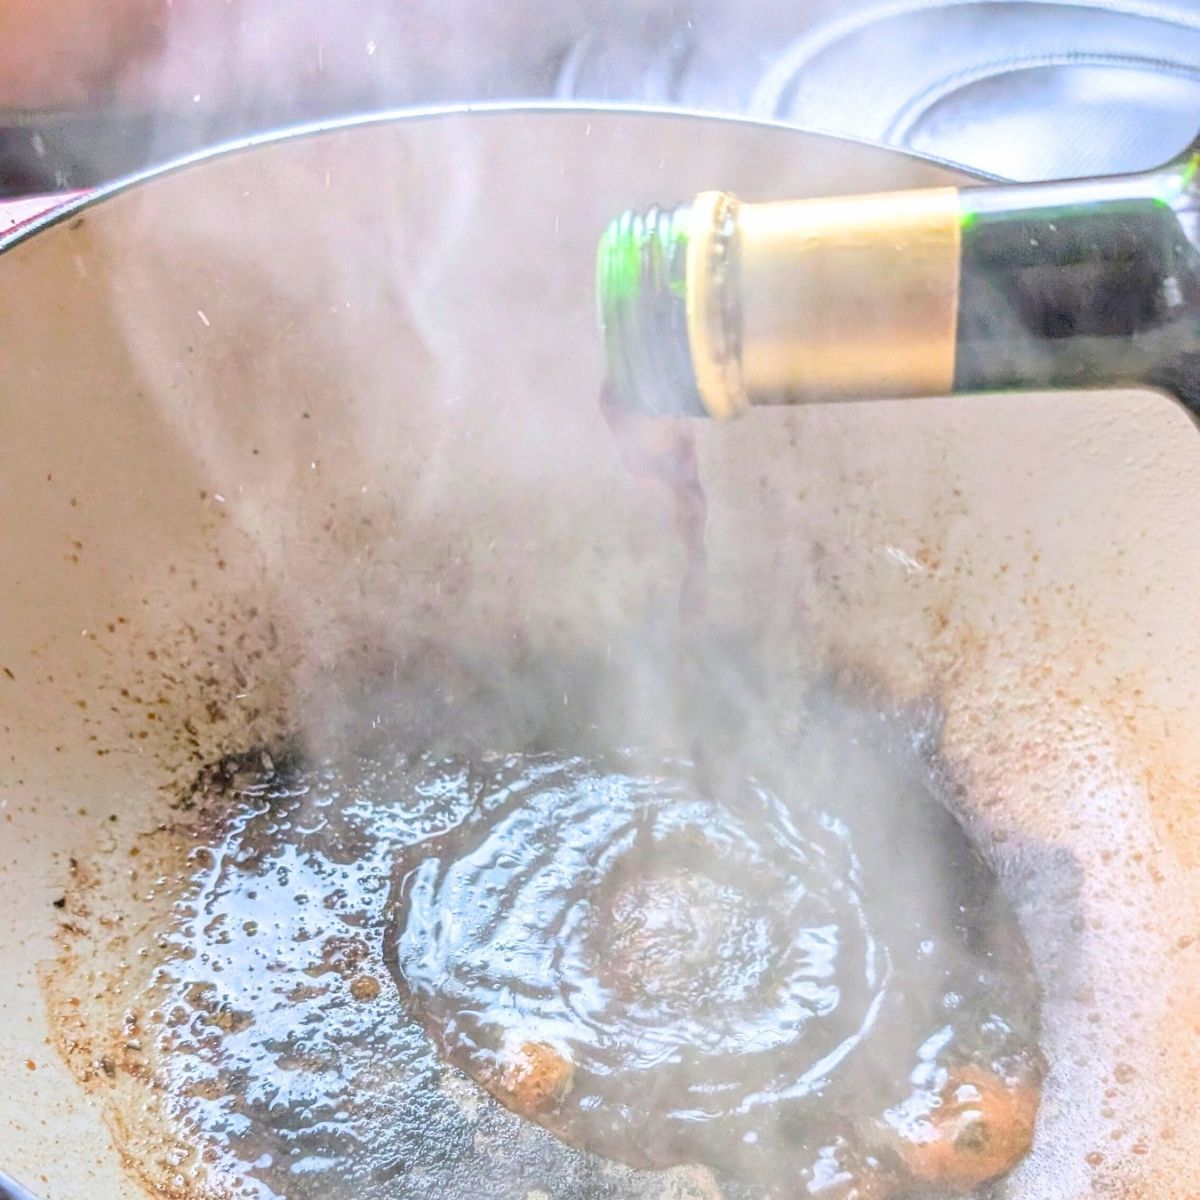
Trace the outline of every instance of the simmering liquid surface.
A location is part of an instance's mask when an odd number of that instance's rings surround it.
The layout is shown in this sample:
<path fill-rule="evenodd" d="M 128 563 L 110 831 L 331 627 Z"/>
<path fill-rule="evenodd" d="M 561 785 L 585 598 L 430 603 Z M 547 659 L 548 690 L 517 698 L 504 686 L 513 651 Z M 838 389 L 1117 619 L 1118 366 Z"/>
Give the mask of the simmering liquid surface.
<path fill-rule="evenodd" d="M 80 863 L 63 903 L 63 951 L 47 982 L 64 1056 L 98 1099 L 126 1161 L 157 1194 L 208 1200 L 401 1200 L 405 1197 L 520 1198 L 829 1196 L 837 1200 L 971 1188 L 1011 1167 L 1029 1144 L 1039 1082 L 1038 997 L 1019 931 L 990 870 L 936 794 L 939 782 L 910 728 L 828 695 L 769 736 L 754 722 L 697 741 L 709 751 L 699 760 L 666 746 L 614 753 L 588 720 L 550 723 L 525 751 L 466 750 L 449 722 L 440 745 L 410 750 L 411 733 L 381 715 L 354 746 L 329 759 L 247 753 L 205 771 L 173 819 L 147 831 L 115 823 L 113 846 Z"/>
<path fill-rule="evenodd" d="M 650 1198 L 707 1195 L 579 1153 L 493 1101 L 439 1059 L 427 1036 L 402 1005 L 382 959 L 388 894 L 397 850 L 451 827 L 465 814 L 477 789 L 476 770 L 468 756 L 404 752 L 383 736 L 360 752 L 325 761 L 298 762 L 252 754 L 218 764 L 201 779 L 174 822 L 147 831 L 113 823 L 114 843 L 80 864 L 63 903 L 62 951 L 47 980 L 61 1048 L 73 1070 L 99 1102 L 124 1160 L 154 1195 L 186 1200 L 473 1200 L 485 1197 L 519 1200 L 538 1190 L 568 1200 L 614 1195 Z"/>
<path fill-rule="evenodd" d="M 1036 1050 L 1037 1002 L 1021 937 L 989 870 L 924 780 L 866 713 L 846 709 L 798 738 L 789 775 L 769 781 L 744 774 L 744 765 L 700 772 L 684 759 L 518 755 L 489 762 L 469 814 L 447 833 L 410 847 L 400 858 L 389 961 L 403 994 L 446 1055 L 507 1104 L 576 1144 L 643 1168 L 697 1161 L 766 1184 L 876 1195 L 919 1182 L 960 1190 L 1000 1174 L 1020 1158 L 1032 1136 L 1040 1064 Z"/>

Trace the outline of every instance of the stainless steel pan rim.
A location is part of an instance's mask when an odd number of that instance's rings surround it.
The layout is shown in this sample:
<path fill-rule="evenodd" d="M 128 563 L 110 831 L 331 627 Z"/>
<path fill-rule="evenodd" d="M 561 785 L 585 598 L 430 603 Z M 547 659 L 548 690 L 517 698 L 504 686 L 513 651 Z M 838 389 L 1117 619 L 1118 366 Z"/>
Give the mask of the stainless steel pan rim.
<path fill-rule="evenodd" d="M 35 1196 L 16 1181 L 0 1170 L 0 1200 L 38 1200 Z"/>
<path fill-rule="evenodd" d="M 367 126 L 462 117 L 556 114 L 637 116 L 694 119 L 718 123 L 731 127 L 766 128 L 799 133 L 815 133 L 844 143 L 886 149 L 897 156 L 941 166 L 982 182 L 1002 180 L 1000 176 L 964 167 L 939 157 L 886 147 L 882 143 L 805 129 L 784 121 L 678 107 L 596 102 L 546 101 L 538 100 L 403 108 L 294 125 L 224 142 L 111 182 L 0 237 L 0 254 L 61 221 L 68 220 L 110 197 L 168 174 L 223 156 L 251 151 L 262 146 Z"/>

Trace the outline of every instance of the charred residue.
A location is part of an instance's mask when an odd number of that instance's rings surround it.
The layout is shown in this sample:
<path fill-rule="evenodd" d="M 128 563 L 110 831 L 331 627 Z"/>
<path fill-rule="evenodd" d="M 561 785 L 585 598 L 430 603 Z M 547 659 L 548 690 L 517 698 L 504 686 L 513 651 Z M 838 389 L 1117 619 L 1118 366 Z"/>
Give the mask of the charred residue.
<path fill-rule="evenodd" d="M 75 1073 L 98 1098 L 127 1164 L 154 1194 L 188 1200 L 271 1197 L 373 1200 L 546 1194 L 560 1200 L 673 1195 L 741 1197 L 787 1194 L 795 1179 L 750 1183 L 696 1168 L 637 1170 L 576 1148 L 500 1104 L 447 1062 L 393 984 L 384 956 L 396 864 L 457 829 L 495 782 L 494 755 L 518 745 L 537 753 L 568 738 L 588 752 L 621 739 L 592 718 L 612 709 L 590 664 L 531 665 L 533 683 L 503 702 L 507 682 L 431 650 L 418 662 L 393 664 L 356 714 L 346 714 L 336 754 L 324 757 L 303 739 L 273 736 L 212 758 L 179 792 L 172 819 L 151 830 L 113 826 L 114 844 L 77 866 L 63 902 L 60 957 L 47 978 L 61 1049 Z M 755 704 L 796 694 L 737 677 Z M 915 759 L 928 772 L 929 723 L 911 728 Z M 671 707 L 667 725 L 708 712 L 690 701 Z M 754 738 L 757 718 L 746 718 L 734 739 Z"/>

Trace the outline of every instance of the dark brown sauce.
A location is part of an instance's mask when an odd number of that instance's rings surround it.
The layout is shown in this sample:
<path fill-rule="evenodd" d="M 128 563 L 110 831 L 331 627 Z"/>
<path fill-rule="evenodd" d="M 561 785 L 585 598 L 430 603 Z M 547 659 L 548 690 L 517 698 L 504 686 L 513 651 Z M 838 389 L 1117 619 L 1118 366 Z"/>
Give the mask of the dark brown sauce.
<path fill-rule="evenodd" d="M 473 758 L 407 753 L 408 731 L 384 727 L 341 758 L 325 761 L 254 752 L 215 764 L 198 779 L 179 823 L 131 836 L 138 853 L 100 851 L 76 873 L 64 901 L 63 947 L 48 988 L 60 1047 L 73 1071 L 104 1113 L 123 1161 L 153 1195 L 182 1200 L 521 1200 L 541 1192 L 560 1200 L 664 1200 L 664 1181 L 579 1152 L 491 1100 L 439 1058 L 428 1036 L 403 1005 L 382 958 L 394 854 L 450 828 L 468 811 L 481 783 L 481 763 Z"/>
<path fill-rule="evenodd" d="M 964 831 L 869 712 L 834 706 L 784 753 L 755 753 L 756 761 L 790 764 L 791 777 L 698 779 L 687 760 L 640 757 L 509 756 L 495 762 L 472 816 L 404 856 L 398 864 L 395 925 L 385 954 L 403 995 L 445 1055 L 508 1105 L 579 1146 L 643 1168 L 697 1161 L 772 1188 L 786 1178 L 785 1194 L 885 1195 L 924 1185 L 955 1193 L 976 1186 L 1014 1167 L 1030 1143 L 1042 1065 L 1036 1048 L 1038 996 L 1017 922 Z"/>
<path fill-rule="evenodd" d="M 103 1101 L 124 1156 L 160 1194 L 209 1199 L 465 1197 L 662 1197 L 663 1178 L 618 1165 L 702 1162 L 717 1172 L 725 1199 L 800 1196 L 811 1183 L 827 1198 L 878 1197 L 927 1179 L 957 1187 L 1013 1164 L 1026 1146 L 1041 1068 L 1037 1052 L 1038 997 L 1018 929 L 992 874 L 940 799 L 911 727 L 833 694 L 800 696 L 781 679 L 754 693 L 757 710 L 801 718 L 774 738 L 753 727 L 699 779 L 684 751 L 618 752 L 620 729 L 572 733 L 551 704 L 539 748 L 500 753 L 408 750 L 429 742 L 399 718 L 436 707 L 437 695 L 407 693 L 361 720 L 362 744 L 329 762 L 251 753 L 204 773 L 188 800 L 191 819 L 135 839 L 137 860 L 101 856 L 65 899 L 70 934 L 57 973 L 55 1009 L 67 1060 Z M 442 717 L 447 745 L 468 744 L 475 711 L 458 690 Z M 414 871 L 434 884 L 417 916 L 410 902 Z M 439 1062 L 439 1051 L 504 1102 L 499 1105 Z M 813 1068 L 840 1045 L 856 1047 L 827 1071 Z M 528 733 L 496 734 L 501 745 L 529 746 Z M 628 732 L 662 742 L 640 719 Z M 703 1112 L 686 1099 L 699 1081 Z"/>

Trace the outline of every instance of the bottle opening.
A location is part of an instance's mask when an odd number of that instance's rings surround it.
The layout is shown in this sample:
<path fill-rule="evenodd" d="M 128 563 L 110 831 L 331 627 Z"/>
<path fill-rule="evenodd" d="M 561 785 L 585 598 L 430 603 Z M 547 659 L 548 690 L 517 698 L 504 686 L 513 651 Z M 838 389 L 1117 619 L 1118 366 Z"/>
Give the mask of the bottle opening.
<path fill-rule="evenodd" d="M 597 264 L 598 315 L 606 346 L 609 394 L 617 403 L 631 410 L 657 416 L 706 414 L 694 376 L 687 331 L 686 268 L 691 213 L 690 205 L 669 209 L 654 207 L 643 213 L 628 211 L 613 221 L 604 232 L 599 245 Z"/>

